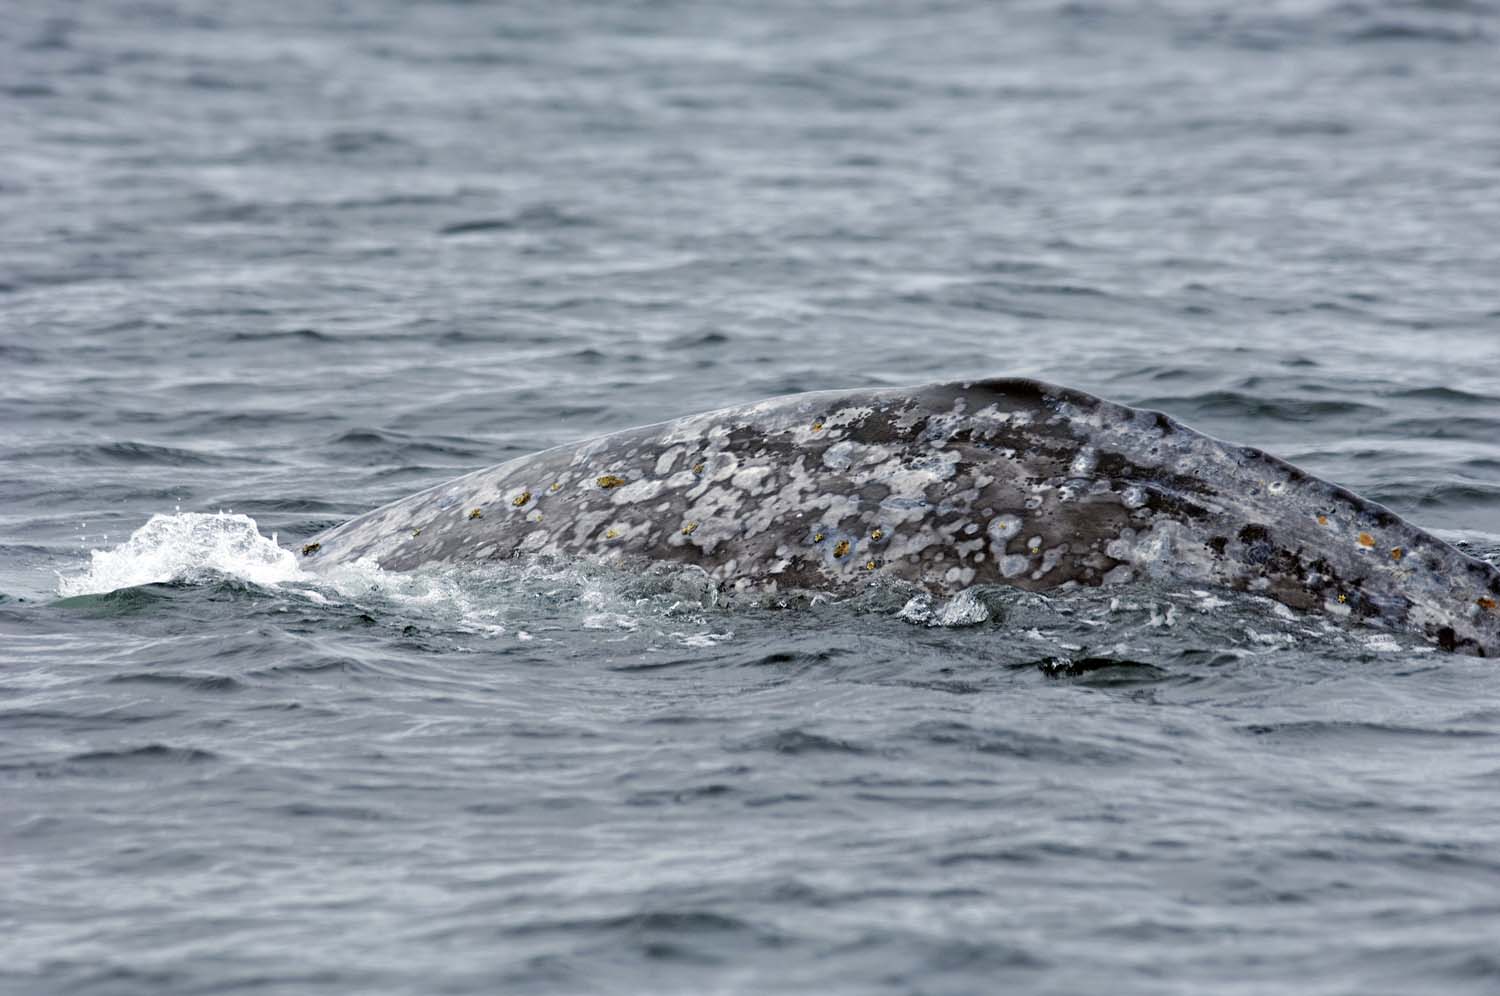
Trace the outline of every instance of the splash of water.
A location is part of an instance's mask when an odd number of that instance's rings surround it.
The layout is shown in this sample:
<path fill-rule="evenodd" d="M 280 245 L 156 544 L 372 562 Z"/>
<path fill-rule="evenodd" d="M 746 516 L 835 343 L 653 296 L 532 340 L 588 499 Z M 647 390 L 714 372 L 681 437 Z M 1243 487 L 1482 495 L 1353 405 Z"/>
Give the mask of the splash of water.
<path fill-rule="evenodd" d="M 510 635 L 521 641 L 534 638 L 523 626 L 537 626 L 559 630 L 602 629 L 640 635 L 642 639 L 708 646 L 729 636 L 709 630 L 701 612 L 714 601 L 673 574 L 639 577 L 587 570 L 584 565 L 549 565 L 521 562 L 389 572 L 366 559 L 314 574 L 302 570 L 295 554 L 259 532 L 256 522 L 246 514 L 178 512 L 155 515 L 116 548 L 92 551 L 89 566 L 80 574 L 58 577 L 57 591 L 64 597 L 100 594 L 147 584 L 177 582 L 195 583 L 229 576 L 321 605 L 349 602 L 376 614 L 394 613 L 448 631 L 491 637 Z M 683 622 L 706 627 L 702 632 L 678 631 Z"/>
<path fill-rule="evenodd" d="M 306 578 L 292 553 L 279 547 L 274 539 L 261 536 L 253 519 L 243 514 L 176 513 L 170 515 L 156 514 L 125 542 L 110 550 L 92 550 L 89 568 L 80 575 L 59 578 L 58 591 L 63 596 L 95 594 L 146 584 L 196 580 L 211 574 L 235 575 L 263 587 Z"/>

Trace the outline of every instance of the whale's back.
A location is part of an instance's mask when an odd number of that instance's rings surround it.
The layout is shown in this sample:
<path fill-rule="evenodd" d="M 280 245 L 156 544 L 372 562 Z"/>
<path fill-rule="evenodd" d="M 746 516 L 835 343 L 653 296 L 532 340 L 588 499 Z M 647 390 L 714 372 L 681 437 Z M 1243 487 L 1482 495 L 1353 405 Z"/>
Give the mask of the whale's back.
<path fill-rule="evenodd" d="M 779 398 L 624 431 L 512 460 L 413 495 L 329 530 L 304 547 L 312 564 L 370 558 L 389 570 L 532 555 L 575 556 L 625 564 L 661 561 L 698 565 L 724 585 L 765 590 L 843 590 L 882 576 L 898 578 L 946 595 L 977 584 L 1007 584 L 1032 589 L 1119 584 L 1144 575 L 1259 592 L 1288 605 L 1423 634 L 1452 649 L 1496 652 L 1500 573 L 1375 504 L 1260 451 L 1210 438 L 1167 417 L 1032 380 L 1002 379 L 901 389 L 812 393 Z"/>

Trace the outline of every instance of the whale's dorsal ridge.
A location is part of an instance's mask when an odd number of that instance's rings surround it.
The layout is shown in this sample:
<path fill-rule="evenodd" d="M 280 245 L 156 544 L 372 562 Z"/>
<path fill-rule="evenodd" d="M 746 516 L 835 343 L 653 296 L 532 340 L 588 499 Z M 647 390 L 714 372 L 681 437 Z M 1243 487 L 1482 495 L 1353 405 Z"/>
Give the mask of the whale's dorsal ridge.
<path fill-rule="evenodd" d="M 313 564 L 369 557 L 391 569 L 542 554 L 613 562 L 660 561 L 699 565 L 720 583 L 742 588 L 846 590 L 880 576 L 909 581 L 942 595 L 987 582 L 1040 590 L 1066 585 L 1114 585 L 1142 575 L 1226 586 L 1269 596 L 1294 608 L 1362 619 L 1474 653 L 1500 651 L 1500 572 L 1402 520 L 1393 512 L 1262 451 L 1207 436 L 1160 412 L 1120 405 L 1081 391 L 1023 377 L 991 377 L 906 388 L 881 388 L 789 395 L 626 430 L 525 456 L 431 488 L 327 531 L 308 544 Z"/>

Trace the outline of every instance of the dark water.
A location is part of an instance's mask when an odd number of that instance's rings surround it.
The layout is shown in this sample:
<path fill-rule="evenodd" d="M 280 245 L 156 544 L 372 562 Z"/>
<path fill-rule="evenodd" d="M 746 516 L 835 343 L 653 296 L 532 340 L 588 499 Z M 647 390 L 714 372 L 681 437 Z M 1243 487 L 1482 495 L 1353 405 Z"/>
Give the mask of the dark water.
<path fill-rule="evenodd" d="M 1165 588 L 1056 599 L 993 593 L 929 619 L 889 591 L 797 610 L 725 605 L 688 575 L 627 577 L 557 564 L 451 574 L 306 576 L 276 546 L 456 473 L 592 433 L 784 392 L 995 374 L 1035 375 L 1169 412 L 1206 431 L 1266 447 L 1494 558 L 1500 540 L 1500 8 L 1487 1 L 867 4 L 76 3 L 11 0 L 0 25 L 0 991 L 23 993 L 1495 992 L 1500 983 L 1500 677 L 1495 665 L 1237 598 Z"/>

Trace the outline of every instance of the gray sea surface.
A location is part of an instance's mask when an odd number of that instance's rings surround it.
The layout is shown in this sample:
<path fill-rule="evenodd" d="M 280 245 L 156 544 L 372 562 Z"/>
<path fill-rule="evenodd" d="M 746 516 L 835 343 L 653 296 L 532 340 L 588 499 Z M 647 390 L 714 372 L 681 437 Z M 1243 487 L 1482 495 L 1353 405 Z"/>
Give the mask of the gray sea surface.
<path fill-rule="evenodd" d="M 1003 375 L 1035 376 L 1170 413 L 1202 431 L 1269 449 L 1494 560 L 1500 553 L 1500 10 L 1493 0 L 1275 0 L 574 3 L 7 1 L 0 21 L 0 992 L 21 994 L 920 993 L 1492 993 L 1500 991 L 1500 667 L 1234 595 L 1155 584 L 1047 597 L 996 590 L 925 608 L 879 586 L 840 603 L 733 604 L 693 575 L 535 562 L 394 574 L 367 567 L 311 577 L 292 552 L 319 529 L 462 472 L 608 430 L 789 392 Z"/>

